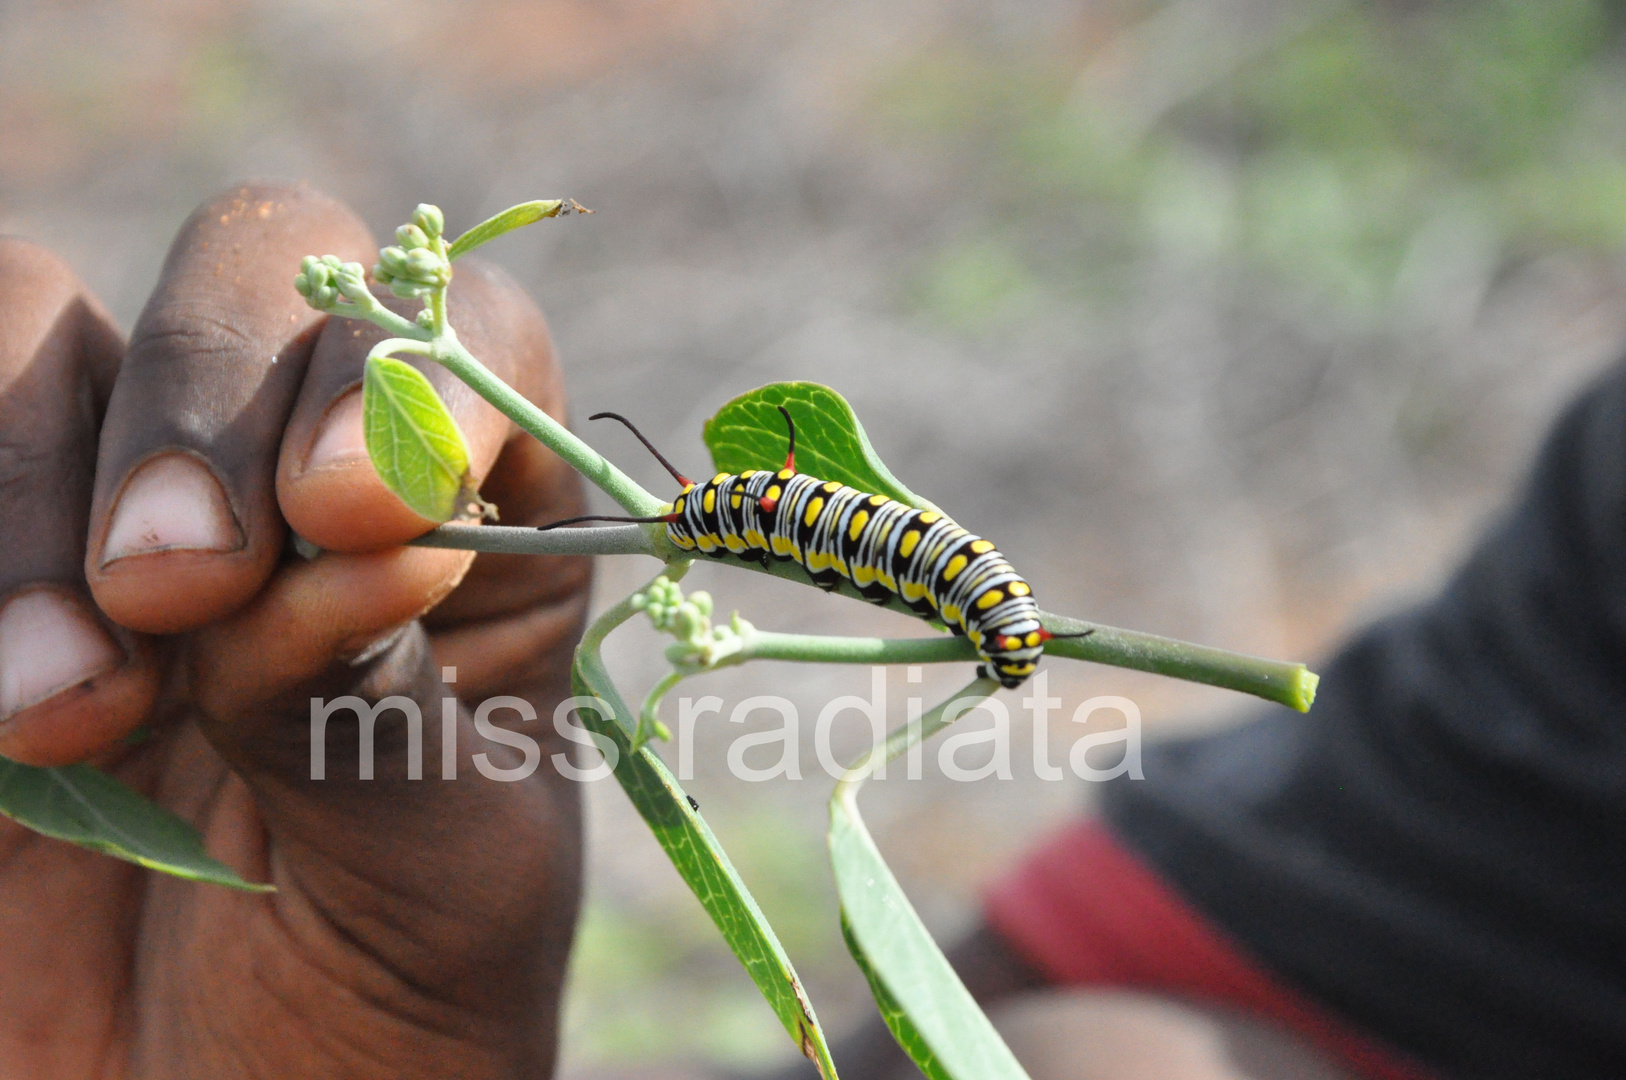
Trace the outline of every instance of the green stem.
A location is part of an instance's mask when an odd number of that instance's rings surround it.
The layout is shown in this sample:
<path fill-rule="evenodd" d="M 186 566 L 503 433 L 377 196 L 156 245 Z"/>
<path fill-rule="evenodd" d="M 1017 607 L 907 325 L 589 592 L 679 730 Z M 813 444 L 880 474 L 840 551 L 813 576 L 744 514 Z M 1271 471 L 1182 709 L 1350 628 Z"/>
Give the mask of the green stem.
<path fill-rule="evenodd" d="M 633 605 L 633 598 L 641 589 L 629 595 L 603 613 L 589 625 L 576 648 L 576 662 L 593 686 L 605 688 L 605 692 L 614 696 L 606 699 L 615 709 L 615 720 L 629 740 L 636 740 L 639 725 L 614 690 L 614 684 L 602 660 L 601 651 L 604 641 L 611 632 L 638 614 L 640 609 Z M 680 580 L 692 564 L 688 560 L 667 564 L 660 575 L 672 581 Z"/>
<path fill-rule="evenodd" d="M 435 339 L 432 356 L 523 429 L 554 451 L 581 474 L 609 495 L 632 515 L 649 516 L 658 513 L 664 504 L 558 422 L 495 376 L 464 347 L 449 330 Z"/>
<path fill-rule="evenodd" d="M 956 637 L 888 639 L 861 637 L 819 636 L 753 631 L 746 636 L 741 652 L 725 659 L 730 664 L 753 660 L 774 660 L 812 663 L 889 664 L 920 664 L 979 660 L 975 650 L 967 639 Z"/>
<path fill-rule="evenodd" d="M 874 747 L 868 754 L 848 768 L 836 785 L 831 798 L 832 807 L 842 802 L 855 821 L 861 819 L 857 812 L 856 797 L 863 785 L 881 765 L 897 758 L 916 745 L 924 742 L 949 725 L 967 710 L 962 710 L 952 719 L 944 719 L 950 706 L 964 699 L 980 700 L 991 696 L 1000 688 L 997 680 L 978 678 L 922 716 L 918 722 L 909 722 L 894 729 L 881 744 Z"/>
<path fill-rule="evenodd" d="M 385 306 L 369 293 L 364 293 L 365 299 L 360 303 L 339 303 L 330 308 L 330 313 L 339 317 L 369 321 L 395 336 L 425 342 L 430 341 L 433 335 L 417 323 L 398 314 Z"/>
<path fill-rule="evenodd" d="M 1246 693 L 1305 712 L 1312 706 L 1319 678 L 1303 664 L 1272 660 L 1047 613 L 1041 613 L 1045 626 L 1056 634 L 1094 630 L 1088 638 L 1054 640 L 1046 644 L 1046 654 L 1159 674 Z M 756 658 L 797 662 L 899 664 L 974 661 L 979 659 L 967 639 L 949 636 L 903 639 L 820 637 L 755 631 L 739 652 L 723 658 L 716 666 L 730 666 Z M 420 545 L 508 553 L 561 554 L 646 554 L 659 556 L 643 527 L 542 531 L 505 527 L 447 525 L 413 542 Z M 765 569 L 753 564 L 732 564 L 807 584 L 806 575 L 793 563 L 775 563 Z M 850 588 L 836 591 L 856 597 Z"/>
<path fill-rule="evenodd" d="M 1144 671 L 1239 691 L 1307 712 L 1313 703 L 1319 678 L 1304 665 L 1255 657 L 1154 635 L 1124 630 L 1042 612 L 1043 626 L 1057 635 L 1093 629 L 1089 637 L 1053 640 L 1044 647 L 1049 654 Z"/>
<path fill-rule="evenodd" d="M 448 524 L 440 527 L 410 542 L 415 546 L 469 550 L 489 553 L 557 555 L 612 555 L 633 554 L 656 555 L 646 529 L 636 525 L 541 530 L 524 527 L 484 525 Z"/>
<path fill-rule="evenodd" d="M 670 740 L 670 731 L 658 718 L 659 704 L 666 694 L 685 678 L 696 673 L 693 669 L 675 669 L 658 681 L 647 695 L 639 714 L 637 734 L 633 747 L 634 752 L 651 738 L 658 737 L 664 740 Z"/>

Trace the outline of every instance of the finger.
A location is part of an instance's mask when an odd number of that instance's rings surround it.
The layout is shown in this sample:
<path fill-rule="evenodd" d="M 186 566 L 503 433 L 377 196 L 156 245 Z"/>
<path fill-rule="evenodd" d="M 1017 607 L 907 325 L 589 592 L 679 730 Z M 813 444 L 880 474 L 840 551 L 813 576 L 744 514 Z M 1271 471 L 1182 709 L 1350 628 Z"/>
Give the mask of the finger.
<path fill-rule="evenodd" d="M 361 383 L 366 354 L 386 333 L 372 325 L 334 320 L 321 334 L 283 442 L 278 473 L 278 495 L 284 517 L 300 536 L 329 551 L 368 551 L 398 545 L 435 525 L 413 512 L 383 485 L 368 457 L 363 433 Z M 448 317 L 465 346 L 500 378 L 546 410 L 559 398 L 556 361 L 545 321 L 523 288 L 497 268 L 473 260 L 459 262 L 448 296 Z M 506 444 L 521 436 L 513 423 L 440 365 L 422 358 L 403 357 L 424 372 L 447 405 L 469 444 L 471 476 L 477 487 L 484 480 Z M 396 305 L 402 313 L 412 315 L 416 305 Z"/>
<path fill-rule="evenodd" d="M 87 594 L 82 567 L 99 423 L 117 370 L 122 341 L 112 321 L 66 265 L 42 249 L 19 240 L 0 238 L 0 309 L 8 313 L 0 341 L 0 755 L 31 764 L 61 764 L 81 759 L 142 723 L 157 691 L 157 676 L 150 647 L 138 637 L 104 622 Z"/>
<path fill-rule="evenodd" d="M 209 623 L 240 607 L 261 588 L 280 556 L 286 533 L 274 497 L 276 454 L 321 321 L 291 286 L 303 254 L 330 252 L 349 259 L 369 259 L 373 245 L 363 224 L 347 208 L 305 187 L 246 184 L 204 205 L 187 221 L 169 252 L 159 284 L 137 324 L 103 425 L 84 574 L 101 609 L 121 625 L 153 633 L 170 633 Z"/>

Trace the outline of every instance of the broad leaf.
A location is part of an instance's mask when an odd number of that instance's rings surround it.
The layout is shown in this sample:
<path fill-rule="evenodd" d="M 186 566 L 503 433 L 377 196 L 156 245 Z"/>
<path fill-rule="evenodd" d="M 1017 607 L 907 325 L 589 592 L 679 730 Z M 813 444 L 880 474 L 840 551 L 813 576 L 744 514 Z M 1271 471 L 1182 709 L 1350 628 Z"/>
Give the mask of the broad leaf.
<path fill-rule="evenodd" d="M 0 758 L 0 813 L 37 832 L 178 877 L 249 891 L 271 891 L 271 886 L 246 881 L 228 867 L 205 854 L 202 838 L 193 826 L 112 777 L 87 765 L 47 768 L 28 766 Z"/>
<path fill-rule="evenodd" d="M 910 491 L 881 462 L 849 404 L 834 389 L 812 382 L 773 383 L 746 393 L 725 404 L 704 426 L 703 436 L 718 471 L 736 473 L 751 469 L 779 469 L 785 460 L 788 443 L 787 425 L 777 406 L 783 405 L 791 414 L 796 428 L 796 463 L 799 471 L 828 480 L 837 481 L 866 492 L 883 495 L 922 509 L 937 509 L 933 504 Z"/>
<path fill-rule="evenodd" d="M 1027 1075 L 957 976 L 919 918 L 871 839 L 857 810 L 854 788 L 832 800 L 829 844 L 842 912 L 844 935 L 856 960 L 868 979 L 882 1015 L 902 1047 L 931 1080 L 1028 1080 Z"/>
<path fill-rule="evenodd" d="M 715 836 L 659 757 L 647 747 L 631 754 L 627 728 L 589 707 L 577 711 L 587 729 L 612 739 L 621 753 L 614 774 L 674 865 L 721 932 L 726 941 L 800 1050 L 814 1063 L 825 1080 L 838 1078 L 822 1030 L 791 962 L 773 930 Z M 628 723 L 636 719 L 617 693 L 596 655 L 580 649 L 571 673 L 574 694 L 599 698 Z"/>
<path fill-rule="evenodd" d="M 544 218 L 555 217 L 568 206 L 565 200 L 537 200 L 516 205 L 495 215 L 465 232 L 450 244 L 447 253 L 449 260 L 453 260 L 506 233 L 533 223 Z"/>
<path fill-rule="evenodd" d="M 393 357 L 372 357 L 366 364 L 363 383 L 364 433 L 369 455 L 383 483 L 416 513 L 436 523 L 451 520 L 465 495 L 469 464 L 469 452 L 457 424 L 428 379 L 413 366 Z"/>

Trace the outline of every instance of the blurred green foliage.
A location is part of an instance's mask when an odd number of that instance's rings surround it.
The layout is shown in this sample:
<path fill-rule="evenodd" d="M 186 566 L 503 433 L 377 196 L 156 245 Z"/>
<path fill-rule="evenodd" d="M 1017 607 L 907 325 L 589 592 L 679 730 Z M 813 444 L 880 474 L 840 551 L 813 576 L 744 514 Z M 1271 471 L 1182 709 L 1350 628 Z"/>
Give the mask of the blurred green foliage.
<path fill-rule="evenodd" d="M 1032 302 L 1033 288 L 1111 290 L 1111 279 L 1149 251 L 1239 261 L 1352 316 L 1383 319 L 1410 301 L 1428 267 L 1465 259 L 1496 262 L 1562 245 L 1617 250 L 1626 240 L 1626 73 L 1609 5 L 1593 0 L 1305 4 L 1305 12 L 1242 46 L 1225 33 L 1144 35 L 1158 47 L 1102 52 L 1110 32 L 1036 62 L 1032 50 L 977 48 L 961 41 L 924 50 L 891 73 L 874 110 L 889 137 L 949 154 L 975 193 L 968 222 L 921 274 L 914 296 L 926 311 L 955 325 L 999 323 Z M 1133 7 L 1114 31 L 1135 42 L 1138 18 L 1199 24 L 1201 0 Z"/>

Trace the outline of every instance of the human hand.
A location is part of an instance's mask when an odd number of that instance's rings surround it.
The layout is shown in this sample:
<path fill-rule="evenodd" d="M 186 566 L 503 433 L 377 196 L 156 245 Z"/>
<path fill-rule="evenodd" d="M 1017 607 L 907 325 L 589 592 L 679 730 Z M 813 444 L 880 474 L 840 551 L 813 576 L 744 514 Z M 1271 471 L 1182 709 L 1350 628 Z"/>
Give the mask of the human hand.
<path fill-rule="evenodd" d="M 378 246 L 349 210 L 305 188 L 249 184 L 203 205 L 180 232 L 127 350 L 104 311 L 60 260 L 28 243 L 0 237 L 0 756 L 36 765 L 91 759 L 201 828 L 211 854 L 279 891 L 258 896 L 166 878 L 0 822 L 0 1075 L 52 1080 L 95 1077 L 544 1077 L 552 1072 L 557 1008 L 580 881 L 579 803 L 574 786 L 546 764 L 554 703 L 568 694 L 568 663 L 585 608 L 589 570 L 584 560 L 486 555 L 400 546 L 429 527 L 383 488 L 364 452 L 356 382 L 377 330 L 308 311 L 290 284 L 303 254 L 329 251 L 371 265 Z M 582 512 L 576 474 L 454 379 L 428 370 L 469 440 L 474 475 L 510 525 L 551 520 Z M 544 320 L 521 290 L 498 271 L 459 261 L 450 312 L 462 340 L 497 374 L 558 417 L 564 402 Z M 476 750 L 513 766 L 461 713 L 457 781 L 442 780 L 435 764 L 440 701 L 454 691 L 466 702 L 512 693 L 536 706 L 545 765 L 523 782 L 489 781 L 470 764 Z M 375 780 L 359 781 L 356 723 L 340 712 L 328 724 L 325 781 L 311 781 L 311 698 L 409 696 L 426 717 L 427 780 L 406 780 L 407 741 L 387 714 L 379 726 Z M 325 552 L 309 562 L 287 554 L 288 525 Z"/>

